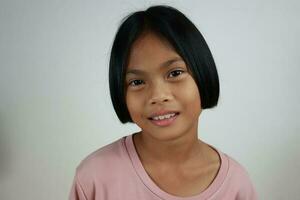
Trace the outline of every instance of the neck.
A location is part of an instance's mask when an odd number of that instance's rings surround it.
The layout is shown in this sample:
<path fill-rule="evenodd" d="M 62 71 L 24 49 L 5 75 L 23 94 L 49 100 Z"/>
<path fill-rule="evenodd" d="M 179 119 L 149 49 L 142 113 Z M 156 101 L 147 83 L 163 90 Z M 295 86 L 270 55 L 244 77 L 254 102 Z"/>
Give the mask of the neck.
<path fill-rule="evenodd" d="M 149 136 L 149 134 L 141 132 L 137 133 L 134 137 L 134 141 L 136 146 L 137 151 L 143 164 L 147 165 L 148 164 L 152 164 L 156 163 L 170 165 L 174 166 L 175 165 L 183 164 L 187 163 L 195 158 L 201 154 L 202 150 L 202 142 L 198 138 L 197 131 L 194 131 L 194 134 L 185 134 L 177 138 L 170 140 L 164 141 L 158 140 L 154 138 Z"/>

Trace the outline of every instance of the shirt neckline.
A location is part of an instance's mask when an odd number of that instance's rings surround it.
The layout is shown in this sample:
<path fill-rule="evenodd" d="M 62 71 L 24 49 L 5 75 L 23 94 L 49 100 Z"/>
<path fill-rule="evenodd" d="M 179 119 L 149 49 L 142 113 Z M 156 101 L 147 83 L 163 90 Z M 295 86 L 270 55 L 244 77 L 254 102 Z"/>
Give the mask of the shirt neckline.
<path fill-rule="evenodd" d="M 216 151 L 219 155 L 221 162 L 219 170 L 215 178 L 208 188 L 207 188 L 199 194 L 193 196 L 187 197 L 181 197 L 170 194 L 163 190 L 159 187 L 156 184 L 149 176 L 144 168 L 136 150 L 133 140 L 133 135 L 135 134 L 132 134 L 125 137 L 125 144 L 130 158 L 133 166 L 137 174 L 147 188 L 154 193 L 154 194 L 162 199 L 169 200 L 201 200 L 206 199 L 213 195 L 221 186 L 225 179 L 227 175 L 229 165 L 227 156 L 224 154 L 216 148 L 208 144 L 210 146 L 214 149 L 216 150 Z"/>

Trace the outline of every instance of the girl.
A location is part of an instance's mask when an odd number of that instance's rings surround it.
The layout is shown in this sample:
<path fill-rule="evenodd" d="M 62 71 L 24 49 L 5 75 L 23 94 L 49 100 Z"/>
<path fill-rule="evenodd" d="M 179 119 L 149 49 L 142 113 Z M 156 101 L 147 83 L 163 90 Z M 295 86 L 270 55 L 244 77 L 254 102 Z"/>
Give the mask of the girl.
<path fill-rule="evenodd" d="M 122 123 L 133 122 L 140 127 L 141 131 L 122 138 L 94 152 L 82 161 L 77 168 L 69 199 L 74 200 L 198 200 L 253 200 L 257 199 L 254 188 L 245 169 L 236 161 L 216 148 L 198 139 L 198 125 L 199 117 L 203 109 L 211 108 L 217 105 L 219 94 L 219 84 L 218 75 L 212 55 L 202 35 L 191 21 L 183 14 L 174 8 L 166 6 L 153 6 L 144 11 L 138 11 L 128 16 L 121 25 L 116 35 L 111 52 L 109 74 L 110 92 L 113 105 L 118 117 Z"/>

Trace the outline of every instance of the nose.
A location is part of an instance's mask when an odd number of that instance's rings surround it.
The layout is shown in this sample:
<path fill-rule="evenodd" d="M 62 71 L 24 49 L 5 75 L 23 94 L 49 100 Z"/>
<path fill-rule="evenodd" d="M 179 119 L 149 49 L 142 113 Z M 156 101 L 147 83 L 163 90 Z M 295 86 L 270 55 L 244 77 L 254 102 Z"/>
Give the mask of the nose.
<path fill-rule="evenodd" d="M 172 98 L 172 94 L 169 88 L 166 84 L 162 83 L 158 84 L 153 84 L 149 89 L 149 94 L 150 92 L 149 99 L 149 103 L 152 104 L 162 104 L 171 100 Z"/>

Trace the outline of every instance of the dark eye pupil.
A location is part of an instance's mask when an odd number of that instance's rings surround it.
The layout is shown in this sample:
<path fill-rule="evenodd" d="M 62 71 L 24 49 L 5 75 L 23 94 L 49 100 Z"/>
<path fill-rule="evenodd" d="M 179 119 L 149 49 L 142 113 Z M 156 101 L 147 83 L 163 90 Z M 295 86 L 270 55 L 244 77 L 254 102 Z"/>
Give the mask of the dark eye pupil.
<path fill-rule="evenodd" d="M 180 74 L 182 72 L 178 71 L 173 71 L 172 74 L 174 76 L 176 76 Z"/>
<path fill-rule="evenodd" d="M 134 85 L 142 84 L 141 83 L 143 82 L 140 80 L 135 80 L 133 81 Z"/>

